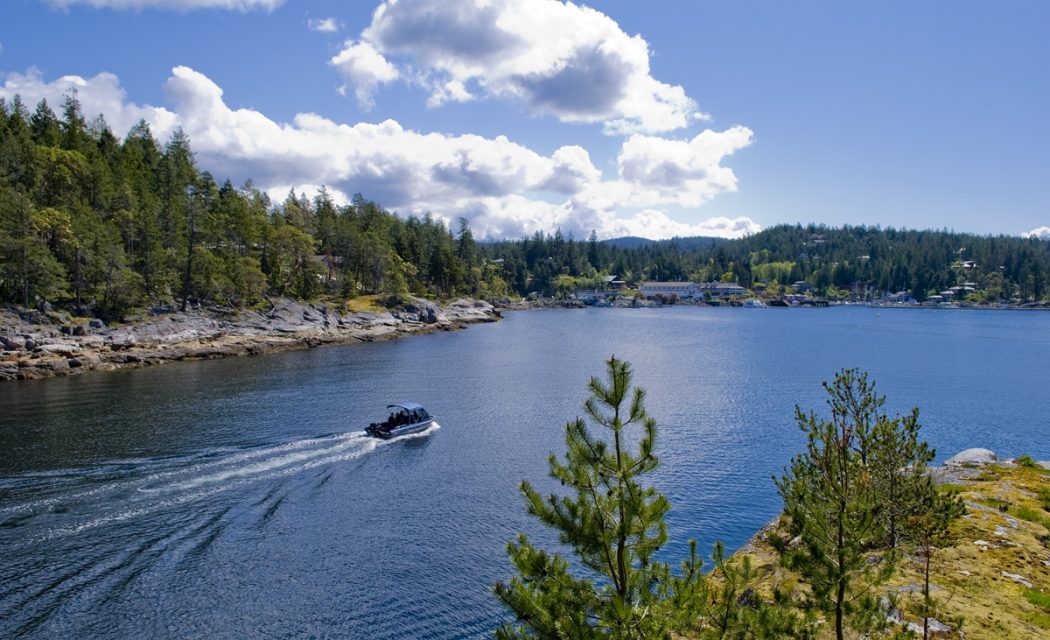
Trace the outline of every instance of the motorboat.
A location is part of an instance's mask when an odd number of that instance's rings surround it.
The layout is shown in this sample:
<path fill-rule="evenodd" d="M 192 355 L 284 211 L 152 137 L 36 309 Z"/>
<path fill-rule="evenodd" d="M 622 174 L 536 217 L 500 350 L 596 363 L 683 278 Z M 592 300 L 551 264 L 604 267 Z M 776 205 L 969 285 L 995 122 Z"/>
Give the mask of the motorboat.
<path fill-rule="evenodd" d="M 386 407 L 391 413 L 385 421 L 370 424 L 365 430 L 368 435 L 383 439 L 389 439 L 404 435 L 421 432 L 428 428 L 434 423 L 434 419 L 421 404 L 406 402 L 407 403 L 391 404 Z"/>

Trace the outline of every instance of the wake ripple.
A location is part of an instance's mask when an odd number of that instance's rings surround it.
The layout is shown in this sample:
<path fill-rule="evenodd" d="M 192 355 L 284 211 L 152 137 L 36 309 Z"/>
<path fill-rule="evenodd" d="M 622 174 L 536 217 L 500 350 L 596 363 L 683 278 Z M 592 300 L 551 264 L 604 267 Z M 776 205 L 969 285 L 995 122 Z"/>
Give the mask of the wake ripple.
<path fill-rule="evenodd" d="M 7 493 L 16 490 L 30 498 L 0 506 L 0 529 L 36 529 L 35 536 L 21 536 L 25 543 L 62 538 L 101 526 L 133 520 L 159 510 L 187 504 L 262 481 L 268 481 L 356 459 L 396 442 L 426 437 L 441 427 L 436 423 L 423 432 L 386 440 L 369 437 L 362 431 L 350 432 L 303 439 L 271 446 L 141 460 L 129 470 L 127 463 L 112 463 L 79 470 L 62 470 L 22 475 L 0 482 L 0 492 Z"/>
<path fill-rule="evenodd" d="M 59 610 L 79 611 L 115 602 L 137 589 L 149 589 L 158 571 L 193 571 L 196 564 L 206 562 L 212 546 L 234 526 L 236 536 L 267 527 L 284 505 L 291 505 L 303 491 L 315 492 L 329 481 L 340 464 L 363 457 L 396 442 L 426 437 L 441 427 L 436 423 L 426 431 L 388 440 L 371 439 L 362 431 L 326 435 L 267 446 L 231 448 L 192 454 L 103 463 L 89 468 L 30 473 L 0 480 L 0 545 L 14 559 L 0 571 L 0 637 L 22 637 L 51 634 Z M 247 528 L 242 525 L 247 519 L 254 523 Z M 6 499 L 18 494 L 17 502 Z M 257 499 L 243 500 L 254 493 Z"/>

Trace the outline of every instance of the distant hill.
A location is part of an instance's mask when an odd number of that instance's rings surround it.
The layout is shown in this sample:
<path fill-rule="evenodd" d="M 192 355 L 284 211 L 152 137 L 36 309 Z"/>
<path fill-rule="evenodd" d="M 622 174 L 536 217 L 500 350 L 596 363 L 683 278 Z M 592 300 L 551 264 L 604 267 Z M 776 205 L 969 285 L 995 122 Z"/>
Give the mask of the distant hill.
<path fill-rule="evenodd" d="M 613 247 L 623 249 L 637 249 L 641 247 L 648 246 L 655 243 L 656 241 L 641 237 L 633 236 L 625 236 L 625 237 L 610 239 L 602 241 L 602 244 Z"/>
<path fill-rule="evenodd" d="M 622 249 L 636 249 L 652 245 L 675 245 L 680 251 L 687 252 L 708 249 L 730 241 L 725 238 L 700 236 L 694 237 L 678 237 L 662 240 L 655 240 L 634 236 L 627 236 L 603 241 L 606 245 Z"/>

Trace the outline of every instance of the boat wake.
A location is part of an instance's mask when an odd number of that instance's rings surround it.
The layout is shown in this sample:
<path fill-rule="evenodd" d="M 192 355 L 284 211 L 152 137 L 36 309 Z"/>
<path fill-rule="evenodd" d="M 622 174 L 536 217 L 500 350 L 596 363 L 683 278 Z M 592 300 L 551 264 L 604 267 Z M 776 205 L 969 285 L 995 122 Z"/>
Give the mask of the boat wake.
<path fill-rule="evenodd" d="M 403 441 L 427 437 L 441 427 L 436 422 L 425 431 L 385 440 L 370 437 L 363 431 L 330 434 L 268 446 L 233 448 L 177 456 L 115 461 L 88 468 L 32 473 L 0 480 L 0 530 L 29 527 L 35 539 L 61 538 L 104 525 L 129 521 L 156 511 L 233 491 L 251 484 L 294 476 L 312 469 L 326 468 L 360 458 L 381 448 Z M 16 492 L 25 498 L 16 502 L 6 502 L 1 498 Z"/>
<path fill-rule="evenodd" d="M 210 554 L 230 536 L 237 545 L 247 538 L 259 540 L 263 530 L 296 528 L 299 500 L 314 500 L 326 505 L 333 495 L 346 495 L 344 487 L 328 484 L 350 462 L 402 441 L 425 438 L 440 427 L 437 422 L 425 431 L 386 440 L 369 437 L 362 431 L 329 434 L 270 445 L 219 448 L 185 455 L 108 461 L 91 467 L 28 473 L 0 479 L 0 545 L 11 560 L 0 564 L 0 637 L 63 636 L 50 626 L 66 607 L 101 606 L 127 597 L 136 602 L 160 580 L 167 581 L 184 572 L 210 571 Z M 86 635 L 106 634 L 104 627 Z"/>

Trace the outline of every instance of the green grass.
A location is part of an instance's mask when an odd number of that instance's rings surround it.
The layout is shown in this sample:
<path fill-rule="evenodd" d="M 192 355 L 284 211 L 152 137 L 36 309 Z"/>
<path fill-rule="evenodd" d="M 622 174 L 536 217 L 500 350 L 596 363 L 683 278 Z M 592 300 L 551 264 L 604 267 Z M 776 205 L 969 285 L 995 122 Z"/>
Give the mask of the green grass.
<path fill-rule="evenodd" d="M 1050 594 L 1033 589 L 1026 589 L 1023 594 L 1027 601 L 1049 613 L 1050 613 Z"/>
<path fill-rule="evenodd" d="M 1050 511 L 1050 487 L 1040 486 L 1037 491 L 1037 498 L 1041 503 L 1044 510 Z"/>
<path fill-rule="evenodd" d="M 936 485 L 936 488 L 943 493 L 958 494 L 968 489 L 962 485 L 947 483 Z M 1050 492 L 1048 492 L 1048 497 L 1050 497 Z"/>
<path fill-rule="evenodd" d="M 1036 461 L 1029 455 L 1025 454 L 1018 457 L 1015 461 L 1016 464 L 1022 467 L 1028 468 L 1032 468 L 1036 467 Z"/>
<path fill-rule="evenodd" d="M 1035 624 L 1043 629 L 1050 629 L 1050 594 L 1032 589 L 1026 589 L 1023 593 L 1024 598 L 1029 602 L 1041 610 L 1028 618 Z"/>
<path fill-rule="evenodd" d="M 1050 522 L 1045 515 L 1036 510 L 1026 506 L 1021 506 L 1011 510 L 1012 514 L 1021 519 L 1031 522 L 1042 524 L 1048 528 L 1050 528 Z"/>

